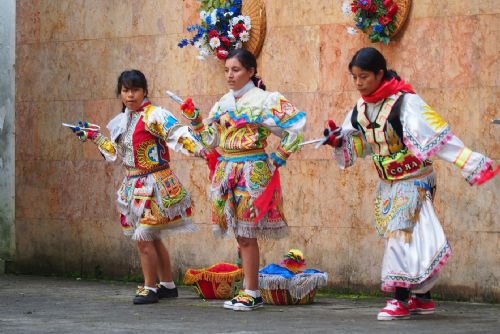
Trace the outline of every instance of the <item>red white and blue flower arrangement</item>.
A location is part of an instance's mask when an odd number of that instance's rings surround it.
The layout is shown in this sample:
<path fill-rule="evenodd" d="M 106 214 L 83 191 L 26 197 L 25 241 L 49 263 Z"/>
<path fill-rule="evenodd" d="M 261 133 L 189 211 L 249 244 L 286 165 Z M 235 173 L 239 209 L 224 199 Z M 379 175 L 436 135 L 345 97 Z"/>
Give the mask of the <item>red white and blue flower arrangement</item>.
<path fill-rule="evenodd" d="M 241 15 L 242 0 L 200 0 L 201 4 L 199 9 L 200 23 L 189 26 L 187 30 L 195 33 L 192 39 L 182 39 L 178 45 L 181 48 L 190 45 L 196 47 L 199 52 L 198 59 L 202 60 L 211 55 L 223 61 L 231 50 L 243 47 L 243 43 L 247 42 L 250 38 L 251 22 L 250 17 Z"/>
<path fill-rule="evenodd" d="M 367 34 L 371 42 L 381 42 L 387 45 L 390 41 L 390 37 L 394 33 L 396 26 L 396 14 L 398 11 L 398 4 L 393 0 L 353 0 L 352 2 L 344 1 L 343 8 L 343 12 L 347 15 L 354 14 L 355 27 Z M 355 34 L 355 30 L 351 27 L 347 29 L 350 34 Z"/>

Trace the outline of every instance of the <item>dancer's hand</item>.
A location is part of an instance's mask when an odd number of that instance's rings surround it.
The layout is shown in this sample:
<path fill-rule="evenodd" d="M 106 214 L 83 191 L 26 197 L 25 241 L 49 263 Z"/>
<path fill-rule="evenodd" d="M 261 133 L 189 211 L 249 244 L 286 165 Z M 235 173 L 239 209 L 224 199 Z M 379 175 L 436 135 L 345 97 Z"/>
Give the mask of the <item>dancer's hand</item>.
<path fill-rule="evenodd" d="M 87 139 L 94 139 L 99 134 L 100 128 L 99 126 L 91 123 L 82 121 L 78 121 L 76 127 L 70 129 L 77 135 L 78 139 L 83 142 L 87 141 Z"/>
<path fill-rule="evenodd" d="M 195 119 L 199 116 L 199 109 L 195 107 L 194 103 L 191 98 L 186 98 L 182 104 L 181 103 L 180 108 L 184 117 L 191 121 Z"/>
<path fill-rule="evenodd" d="M 479 178 L 476 182 L 477 186 L 479 186 L 491 179 L 500 171 L 500 163 L 494 170 L 490 165 L 490 168 L 482 172 Z"/>
<path fill-rule="evenodd" d="M 333 147 L 339 147 L 342 145 L 341 128 L 337 126 L 333 120 L 329 120 L 328 119 L 327 124 L 328 127 L 324 129 L 323 134 L 324 136 L 329 138 L 324 142 L 324 145 L 329 145 Z"/>

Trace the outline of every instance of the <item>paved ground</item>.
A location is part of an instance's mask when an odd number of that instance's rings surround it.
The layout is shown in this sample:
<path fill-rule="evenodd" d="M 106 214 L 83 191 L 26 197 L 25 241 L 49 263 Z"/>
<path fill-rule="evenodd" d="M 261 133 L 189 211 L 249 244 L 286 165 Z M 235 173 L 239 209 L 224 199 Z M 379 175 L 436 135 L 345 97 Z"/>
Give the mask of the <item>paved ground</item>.
<path fill-rule="evenodd" d="M 220 301 L 206 301 L 196 298 L 191 288 L 181 288 L 179 299 L 162 301 L 158 304 L 135 306 L 131 301 L 136 287 L 133 283 L 101 282 L 29 276 L 0 275 L 0 333 L 136 333 L 140 332 L 163 333 L 294 333 L 500 333 L 500 305 L 447 302 L 438 302 L 438 312 L 429 316 L 415 316 L 412 320 L 381 322 L 376 320 L 377 311 L 385 302 L 381 299 L 342 299 L 319 296 L 313 305 L 280 307 L 267 305 L 262 309 L 252 312 L 238 312 L 222 309 Z"/>

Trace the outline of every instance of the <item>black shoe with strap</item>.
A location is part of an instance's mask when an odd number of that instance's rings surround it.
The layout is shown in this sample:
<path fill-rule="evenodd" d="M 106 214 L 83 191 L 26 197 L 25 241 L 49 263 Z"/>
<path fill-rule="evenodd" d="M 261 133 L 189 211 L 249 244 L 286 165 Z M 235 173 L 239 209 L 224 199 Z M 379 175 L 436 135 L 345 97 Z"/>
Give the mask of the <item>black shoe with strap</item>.
<path fill-rule="evenodd" d="M 262 296 L 257 297 L 253 297 L 243 292 L 243 293 L 239 292 L 241 293 L 230 301 L 233 305 L 232 309 L 235 311 L 250 311 L 263 307 L 264 305 Z M 230 308 L 225 305 L 224 306 L 226 308 Z"/>
<path fill-rule="evenodd" d="M 159 300 L 158 294 L 151 290 L 143 288 L 139 288 L 136 293 L 136 295 L 133 300 L 134 305 L 135 304 L 148 304 L 157 303 Z"/>
<path fill-rule="evenodd" d="M 175 287 L 171 289 L 167 288 L 164 286 L 160 284 L 157 284 L 157 288 L 158 294 L 159 299 L 170 298 L 174 298 L 178 297 L 178 291 L 177 287 Z"/>

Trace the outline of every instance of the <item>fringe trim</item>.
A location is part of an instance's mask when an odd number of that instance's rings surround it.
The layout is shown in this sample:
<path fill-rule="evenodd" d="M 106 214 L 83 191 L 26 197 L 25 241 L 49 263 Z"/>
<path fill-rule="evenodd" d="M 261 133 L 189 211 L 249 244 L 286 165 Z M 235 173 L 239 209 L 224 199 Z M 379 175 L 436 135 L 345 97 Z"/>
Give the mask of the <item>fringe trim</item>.
<path fill-rule="evenodd" d="M 155 193 L 156 197 L 156 203 L 157 203 L 161 213 L 164 217 L 168 217 L 170 220 L 176 217 L 180 216 L 185 217 L 186 215 L 186 209 L 191 208 L 191 199 L 190 194 L 186 191 L 186 197 L 179 202 L 167 208 L 163 206 L 162 199 L 160 195 L 160 191 L 158 190 L 158 186 L 152 174 L 147 176 L 147 180 L 145 184 L 149 186 L 151 184 L 154 188 Z"/>
<path fill-rule="evenodd" d="M 131 239 L 137 241 L 151 241 L 159 239 L 173 235 L 184 233 L 190 233 L 197 232 L 198 230 L 197 226 L 193 224 L 190 218 L 186 218 L 175 224 L 167 225 L 160 229 L 153 229 L 142 226 L 137 227 L 134 232 Z"/>
<path fill-rule="evenodd" d="M 218 225 L 213 225 L 212 232 L 215 238 L 225 239 L 242 237 L 247 238 L 256 238 L 260 240 L 272 240 L 281 239 L 289 236 L 288 225 L 281 226 L 277 228 L 269 228 L 247 227 L 228 225 L 228 229 L 224 230 Z"/>
<path fill-rule="evenodd" d="M 173 235 L 181 234 L 186 233 L 193 233 L 198 231 L 199 230 L 197 226 L 193 223 L 191 218 L 184 218 L 184 219 L 172 225 L 173 224 L 167 224 L 167 226 L 161 230 L 161 237 L 167 237 Z"/>
<path fill-rule="evenodd" d="M 160 231 L 156 230 L 154 231 L 149 230 L 140 226 L 139 227 L 135 229 L 134 234 L 133 232 L 132 240 L 137 241 L 151 241 L 161 239 L 161 236 Z"/>
<path fill-rule="evenodd" d="M 233 164 L 233 162 L 227 162 L 224 168 L 224 178 L 221 180 L 219 185 L 215 187 L 212 185 L 210 189 L 210 194 L 209 199 L 214 200 L 221 197 L 228 192 L 229 188 L 229 177 L 231 173 Z"/>
<path fill-rule="evenodd" d="M 277 228 L 263 228 L 265 229 L 260 228 L 246 227 L 238 226 L 234 232 L 235 236 L 237 237 L 252 238 L 256 238 L 262 240 L 281 239 L 289 235 L 288 228 L 285 224 L 285 226 L 281 226 Z"/>
<path fill-rule="evenodd" d="M 227 283 L 231 283 L 242 279 L 244 275 L 243 270 L 239 268 L 231 272 L 219 272 L 221 273 L 207 271 L 215 266 L 211 266 L 211 267 L 198 270 L 194 269 L 189 269 L 187 270 L 183 280 L 184 284 L 190 285 L 202 280 L 218 283 L 222 283 L 223 282 Z M 231 263 L 227 265 L 232 265 Z"/>
<path fill-rule="evenodd" d="M 259 289 L 276 290 L 281 289 L 288 290 L 291 296 L 297 299 L 301 299 L 317 288 L 327 284 L 328 277 L 327 273 L 318 273 L 314 274 L 298 274 L 293 277 L 288 279 L 280 275 L 275 275 L 259 274 Z"/>
<path fill-rule="evenodd" d="M 223 239 L 227 239 L 234 238 L 235 236 L 232 230 L 230 229 L 223 230 L 219 225 L 215 225 L 215 223 L 212 228 L 212 232 L 214 237 L 216 238 Z"/>

